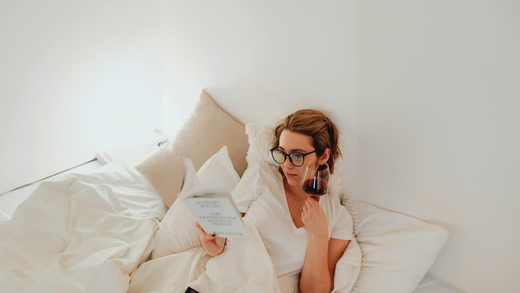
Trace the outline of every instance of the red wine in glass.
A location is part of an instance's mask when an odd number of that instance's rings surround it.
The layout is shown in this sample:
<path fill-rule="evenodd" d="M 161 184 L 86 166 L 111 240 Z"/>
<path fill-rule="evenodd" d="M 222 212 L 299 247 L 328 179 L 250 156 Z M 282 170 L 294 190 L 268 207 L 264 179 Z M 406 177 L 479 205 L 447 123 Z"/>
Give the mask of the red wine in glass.
<path fill-rule="evenodd" d="M 305 192 L 310 194 L 319 196 L 324 195 L 327 191 L 328 190 L 327 185 L 323 180 L 316 178 L 318 177 L 312 177 L 314 178 L 306 179 L 303 184 L 302 188 Z"/>
<path fill-rule="evenodd" d="M 317 170 L 307 167 L 302 178 L 300 184 L 302 188 L 305 192 L 310 194 L 318 200 L 318 197 L 323 195 L 328 192 L 328 182 L 330 173 L 328 164 L 324 164 L 319 166 Z"/>

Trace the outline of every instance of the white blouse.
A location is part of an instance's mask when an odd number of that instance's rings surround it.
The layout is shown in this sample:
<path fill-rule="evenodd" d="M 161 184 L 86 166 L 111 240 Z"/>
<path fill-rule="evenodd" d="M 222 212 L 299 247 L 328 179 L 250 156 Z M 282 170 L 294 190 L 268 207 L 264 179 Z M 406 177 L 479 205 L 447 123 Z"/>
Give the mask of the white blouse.
<path fill-rule="evenodd" d="M 305 227 L 297 228 L 291 218 L 283 184 L 283 178 L 276 167 L 263 163 L 252 167 L 246 170 L 237 186 L 232 192 L 232 196 L 240 212 L 246 213 L 245 217 L 252 219 L 260 234 L 276 271 L 281 292 L 293 292 L 297 290 L 300 276 L 303 266 L 310 234 Z M 319 204 L 324 210 L 328 224 L 330 238 L 351 240 L 353 236 L 353 225 L 351 216 L 346 209 L 340 204 L 338 196 L 334 194 L 326 194 L 320 198 Z"/>

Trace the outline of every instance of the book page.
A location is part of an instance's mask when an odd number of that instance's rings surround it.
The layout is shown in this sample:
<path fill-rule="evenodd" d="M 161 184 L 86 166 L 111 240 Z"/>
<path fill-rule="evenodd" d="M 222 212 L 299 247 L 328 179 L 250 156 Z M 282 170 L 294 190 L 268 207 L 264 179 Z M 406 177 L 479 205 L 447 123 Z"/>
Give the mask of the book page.
<path fill-rule="evenodd" d="M 250 236 L 242 220 L 241 216 L 237 211 L 231 197 L 194 197 L 183 200 L 183 201 L 186 206 L 191 212 L 207 234 L 215 234 L 219 237 L 234 238 L 239 238 L 250 239 Z"/>
<path fill-rule="evenodd" d="M 236 238 L 241 238 L 250 239 L 250 236 L 244 224 L 227 186 L 222 180 L 219 180 L 199 185 L 198 178 L 192 162 L 189 158 L 184 158 L 185 168 L 184 178 L 178 198 L 182 200 L 183 204 L 187 207 L 206 233 L 211 234 L 217 234 L 217 237 Z"/>

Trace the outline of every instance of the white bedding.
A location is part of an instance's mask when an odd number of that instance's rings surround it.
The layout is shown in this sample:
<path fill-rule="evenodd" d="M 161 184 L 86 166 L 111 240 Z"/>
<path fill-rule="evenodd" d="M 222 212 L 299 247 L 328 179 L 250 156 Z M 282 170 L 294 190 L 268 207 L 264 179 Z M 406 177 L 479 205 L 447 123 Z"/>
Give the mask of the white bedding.
<path fill-rule="evenodd" d="M 34 192 L 41 182 L 36 182 L 1 195 L 0 196 L 0 224 L 10 219 L 18 206 Z M 86 163 L 74 168 L 68 170 L 61 173 L 55 177 L 62 176 L 66 174 L 75 173 L 82 173 L 89 172 L 102 166 L 103 165 L 99 160 L 95 160 Z"/>
<path fill-rule="evenodd" d="M 255 226 L 249 218 L 245 217 L 244 222 L 250 234 L 252 239 L 228 239 L 224 250 L 220 255 L 213 257 L 208 256 L 200 246 L 187 251 L 158 258 L 144 263 L 132 274 L 129 293 L 150 292 L 160 292 L 185 293 L 188 286 L 199 292 L 225 293 L 234 292 L 249 293 L 280 292 L 275 271 L 267 251 Z"/>
<path fill-rule="evenodd" d="M 39 184 L 32 185 L 10 194 L 17 197 L 14 208 L 10 208 L 0 225 L 0 292 L 127 292 L 131 278 L 130 292 L 154 292 L 140 289 L 157 289 L 161 292 L 175 292 L 189 285 L 201 292 L 209 292 L 208 287 L 212 288 L 211 292 L 223 292 L 223 285 L 232 286 L 239 292 L 278 292 L 278 285 L 268 257 L 261 241 L 253 241 L 240 246 L 238 241 L 230 239 L 224 254 L 211 259 L 199 248 L 150 261 L 137 268 L 148 256 L 152 248 L 150 240 L 158 226 L 156 222 L 164 217 L 166 208 L 161 199 L 148 181 L 132 167 L 125 167 L 124 163 L 112 162 L 88 174 L 75 173 L 62 175 Z M 425 278 L 414 292 L 456 292 Z M 33 191 L 30 196 L 12 213 L 18 204 L 26 198 L 28 191 Z M 248 229 L 254 229 L 252 235 L 257 235 L 256 228 L 248 224 Z M 4 195 L 0 199 L 0 205 L 9 198 Z"/>
<path fill-rule="evenodd" d="M 161 199 L 147 180 L 134 169 L 125 167 L 117 162 L 112 162 L 88 174 L 69 174 L 43 182 L 37 188 L 16 210 L 10 220 L 0 224 L 0 292 L 127 292 L 131 272 L 148 257 L 151 250 L 150 239 L 158 226 L 156 222 L 164 216 L 166 209 Z"/>

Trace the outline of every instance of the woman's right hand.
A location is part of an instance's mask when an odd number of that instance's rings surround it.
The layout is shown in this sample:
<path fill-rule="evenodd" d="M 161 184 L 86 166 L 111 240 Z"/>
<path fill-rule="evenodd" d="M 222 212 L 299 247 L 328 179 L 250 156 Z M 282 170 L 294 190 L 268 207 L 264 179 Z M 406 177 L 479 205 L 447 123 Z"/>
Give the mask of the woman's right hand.
<path fill-rule="evenodd" d="M 220 254 L 223 250 L 226 242 L 226 238 L 218 237 L 216 237 L 216 234 L 207 234 L 197 221 L 195 224 L 201 235 L 200 238 L 202 245 L 202 246 L 208 255 L 213 256 Z"/>
<path fill-rule="evenodd" d="M 310 196 L 304 202 L 303 210 L 301 215 L 301 219 L 302 223 L 306 228 L 312 236 L 318 237 L 324 239 L 329 239 L 328 230 L 328 226 L 327 219 L 325 213 L 322 208 L 319 204 L 318 200 Z"/>

